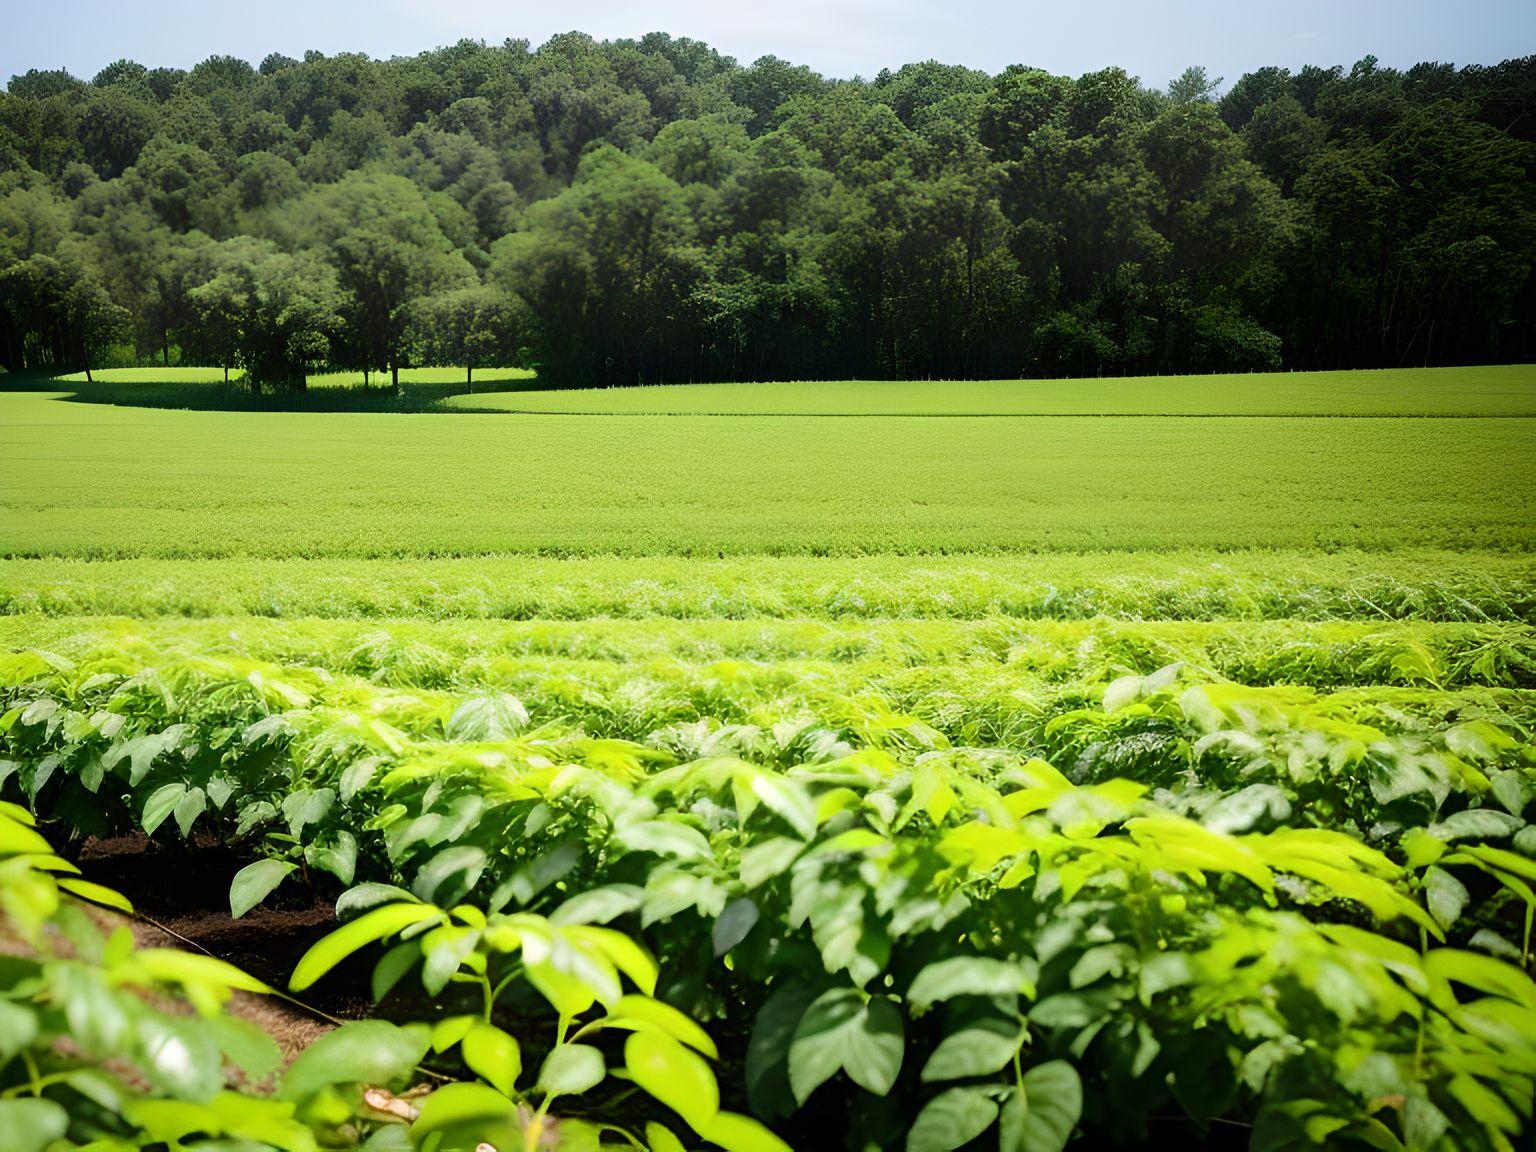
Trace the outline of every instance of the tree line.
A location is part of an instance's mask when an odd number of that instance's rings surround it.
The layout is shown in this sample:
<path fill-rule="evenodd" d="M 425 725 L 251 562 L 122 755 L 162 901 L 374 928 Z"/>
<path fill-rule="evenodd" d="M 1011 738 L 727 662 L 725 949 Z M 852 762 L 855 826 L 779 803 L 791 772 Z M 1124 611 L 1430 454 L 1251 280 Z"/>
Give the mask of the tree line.
<path fill-rule="evenodd" d="M 1196 67 L 1157 90 L 1113 67 L 1073 79 L 1018 65 L 997 75 L 928 61 L 866 79 L 832 80 L 769 55 L 746 67 L 699 42 L 660 34 L 605 43 L 570 33 L 540 46 L 468 42 L 409 58 L 269 55 L 259 66 L 217 55 L 186 71 L 116 61 L 87 82 L 62 71 L 28 71 L 0 93 L 0 361 L 7 369 L 87 367 L 110 346 L 130 344 L 138 356 L 244 368 L 253 389 L 294 390 L 320 365 L 390 373 L 409 363 L 535 364 L 550 383 L 590 385 L 716 379 L 1054 376 L 1456 363 L 1529 359 L 1536 343 L 1536 56 L 1485 66 L 1263 68 L 1226 85 Z"/>

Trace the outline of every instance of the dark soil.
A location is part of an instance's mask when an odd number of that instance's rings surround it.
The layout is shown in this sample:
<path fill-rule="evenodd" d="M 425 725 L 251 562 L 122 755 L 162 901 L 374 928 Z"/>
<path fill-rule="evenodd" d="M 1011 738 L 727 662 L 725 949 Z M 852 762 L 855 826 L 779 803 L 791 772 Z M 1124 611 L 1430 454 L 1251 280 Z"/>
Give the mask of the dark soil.
<path fill-rule="evenodd" d="M 89 838 L 81 843 L 73 859 L 88 879 L 119 891 L 131 901 L 141 917 L 182 947 L 205 951 L 237 966 L 278 989 L 284 988 L 296 963 L 314 943 L 337 927 L 333 900 L 293 877 L 262 904 L 239 919 L 231 918 L 227 895 L 233 875 L 251 860 L 216 840 L 195 837 L 187 852 L 169 850 L 140 834 L 107 838 Z M 355 957 L 305 992 L 304 1002 L 324 1016 L 348 1019 L 370 1016 L 373 1006 L 367 994 L 370 965 Z"/>

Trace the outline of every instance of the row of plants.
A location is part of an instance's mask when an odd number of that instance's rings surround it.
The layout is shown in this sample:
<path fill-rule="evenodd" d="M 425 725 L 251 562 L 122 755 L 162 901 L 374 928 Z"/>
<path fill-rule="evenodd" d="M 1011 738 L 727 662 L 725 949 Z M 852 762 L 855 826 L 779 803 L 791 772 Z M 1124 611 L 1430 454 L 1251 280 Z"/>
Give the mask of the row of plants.
<path fill-rule="evenodd" d="M 975 619 L 1286 620 L 1391 620 L 1536 622 L 1532 564 L 1519 553 L 1301 553 L 1249 552 L 903 556 L 874 554 L 851 566 L 845 559 L 802 556 L 700 557 L 442 557 L 429 560 L 239 559 L 93 561 L 13 557 L 0 564 L 0 615 L 116 615 L 140 618 L 228 616 L 549 620 L 629 619 Z"/>
<path fill-rule="evenodd" d="M 223 960 L 189 951 L 136 945 L 129 919 L 134 909 L 118 892 L 79 878 L 77 867 L 55 854 L 26 808 L 0 802 L 0 925 L 16 944 L 0 965 L 0 1130 L 7 1152 L 170 1150 L 309 1152 L 359 1146 L 372 1152 L 515 1152 L 542 1148 L 595 1149 L 605 1142 L 657 1152 L 679 1152 L 685 1145 L 668 1125 L 653 1120 L 636 1130 L 582 1117 L 598 1087 L 617 1079 L 671 1110 L 674 1128 L 732 1152 L 788 1152 L 760 1122 L 719 1108 L 714 1042 L 698 1025 L 653 996 L 659 971 L 653 958 L 629 937 L 608 928 L 557 924 L 529 912 L 487 917 L 472 906 L 388 908 L 394 932 L 407 937 L 380 966 L 400 979 L 402 953 L 429 955 L 421 981 L 436 993 L 457 981 L 481 992 L 476 1011 L 401 1025 L 380 1019 L 346 1023 L 317 1039 L 287 1064 L 270 1036 L 229 1006 L 234 993 L 272 995 L 274 990 Z M 537 1003 L 544 1028 L 525 1074 L 523 1044 L 494 1022 L 505 1002 Z M 299 964 L 292 983 L 301 988 L 352 948 L 366 917 L 323 940 Z M 472 925 L 476 940 L 448 970 L 433 970 L 436 940 Z"/>
<path fill-rule="evenodd" d="M 999 617 L 980 621 L 583 621 L 579 622 L 415 621 L 378 622 L 233 618 L 191 621 L 116 621 L 31 618 L 0 626 L 36 645 L 43 636 L 56 639 L 64 651 L 88 652 L 112 644 L 205 655 L 227 652 L 277 663 L 313 665 L 404 687 L 433 688 L 521 684 L 564 672 L 599 677 L 606 672 L 630 680 L 653 669 L 739 663 L 805 671 L 847 693 L 856 681 L 883 682 L 914 668 L 952 680 L 988 670 L 1004 675 L 1012 687 L 1099 681 L 1181 662 L 1210 676 L 1255 685 L 1459 687 L 1536 687 L 1536 631 L 1525 625 L 1406 622 L 1230 622 L 1019 621 Z"/>
<path fill-rule="evenodd" d="M 298 966 L 297 989 L 358 949 L 382 949 L 373 989 L 383 1000 L 413 971 L 432 995 L 457 982 L 482 991 L 480 1004 L 441 1019 L 479 1019 L 530 1047 L 515 994 L 502 1008 L 500 963 L 554 1007 L 559 1021 L 551 1053 L 609 1029 L 584 1014 L 617 1005 L 623 983 L 586 973 L 603 996 L 536 973 L 550 929 L 610 932 L 667 959 L 655 1002 L 730 1041 L 716 1093 L 658 1094 L 697 1136 L 730 1146 L 688 1102 L 721 1100 L 805 1146 L 841 1124 L 866 1144 L 938 1152 L 981 1138 L 1031 1152 L 1060 1149 L 1079 1128 L 1126 1143 L 1146 1138 L 1171 1116 L 1199 1130 L 1219 1120 L 1251 1125 L 1254 1147 L 1509 1148 L 1529 1120 L 1536 1069 L 1536 987 L 1528 975 L 1536 878 L 1536 765 L 1521 693 L 1381 689 L 1333 693 L 1215 681 L 1178 666 L 1021 697 L 1005 732 L 984 703 L 909 684 L 933 715 L 902 713 L 897 695 L 754 694 L 747 675 L 671 709 L 630 708 L 625 722 L 560 690 L 521 700 L 490 688 L 444 692 L 241 658 L 184 657 L 110 646 L 74 662 L 37 652 L 11 657 L 0 671 L 0 749 L 9 786 L 69 836 L 136 828 L 170 843 L 204 831 L 250 854 L 230 893 L 237 916 L 286 885 L 335 886 L 347 924 Z"/>

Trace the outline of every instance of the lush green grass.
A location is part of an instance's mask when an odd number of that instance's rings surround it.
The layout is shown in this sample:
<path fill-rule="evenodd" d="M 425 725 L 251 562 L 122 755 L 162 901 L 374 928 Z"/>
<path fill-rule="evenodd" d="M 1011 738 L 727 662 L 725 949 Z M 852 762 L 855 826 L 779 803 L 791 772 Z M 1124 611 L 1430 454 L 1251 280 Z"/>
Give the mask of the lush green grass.
<path fill-rule="evenodd" d="M 519 392 L 492 396 L 457 396 L 446 402 L 453 407 L 503 411 L 636 414 L 981 415 L 1345 415 L 1536 416 L 1536 365 L 1462 368 L 1103 379 L 971 381 L 807 381 L 754 384 L 667 385 L 630 388 Z"/>
<path fill-rule="evenodd" d="M 562 554 L 923 553 L 956 551 L 1401 548 L 1522 549 L 1536 542 L 1536 425 L 1519 418 L 1445 419 L 973 419 L 773 417 L 744 421 L 702 417 L 589 417 L 189 412 L 68 404 L 41 393 L 0 394 L 0 554 L 18 556 L 419 556 L 530 552 Z"/>

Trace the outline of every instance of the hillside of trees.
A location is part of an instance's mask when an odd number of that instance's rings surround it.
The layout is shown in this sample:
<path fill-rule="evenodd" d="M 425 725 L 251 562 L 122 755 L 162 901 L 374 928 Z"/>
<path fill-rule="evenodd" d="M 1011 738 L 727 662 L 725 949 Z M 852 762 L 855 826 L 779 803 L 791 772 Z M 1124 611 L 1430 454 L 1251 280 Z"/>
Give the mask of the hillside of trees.
<path fill-rule="evenodd" d="M 358 55 L 209 59 L 187 71 L 117 61 L 86 82 L 62 71 L 28 71 L 0 94 L 0 362 L 8 368 L 77 369 L 126 344 L 140 357 L 242 367 L 255 388 L 289 391 L 321 365 L 388 372 L 404 364 L 531 364 L 551 383 L 588 385 L 716 379 L 1046 376 L 1413 365 L 1531 359 L 1536 343 L 1536 56 L 1483 67 L 1266 68 L 1225 84 L 1195 67 L 1160 90 L 1113 68 L 1072 79 L 1021 66 L 996 75 L 927 61 L 867 80 L 835 81 L 770 56 L 744 67 L 699 42 L 659 34 L 608 43 L 569 33 L 543 45 L 462 43 L 414 57 L 377 61 Z"/>

